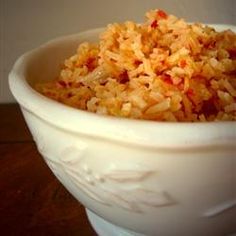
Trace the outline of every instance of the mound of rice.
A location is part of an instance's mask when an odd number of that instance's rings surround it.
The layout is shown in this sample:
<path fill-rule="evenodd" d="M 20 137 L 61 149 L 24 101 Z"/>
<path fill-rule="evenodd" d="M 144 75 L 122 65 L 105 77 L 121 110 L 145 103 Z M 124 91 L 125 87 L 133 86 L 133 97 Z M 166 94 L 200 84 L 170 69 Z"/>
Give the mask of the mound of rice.
<path fill-rule="evenodd" d="M 205 121 L 236 120 L 236 34 L 229 30 L 222 32 L 217 32 L 212 28 L 198 23 L 190 24 L 172 15 L 167 15 L 163 10 L 152 10 L 146 13 L 147 20 L 142 24 L 138 24 L 128 21 L 121 24 L 116 23 L 108 25 L 105 31 L 101 34 L 99 43 L 93 44 L 85 42 L 78 46 L 77 53 L 65 61 L 64 66 L 58 78 L 46 83 L 37 84 L 36 89 L 41 93 L 64 104 L 77 108 L 100 114 L 139 119 L 162 121 Z"/>

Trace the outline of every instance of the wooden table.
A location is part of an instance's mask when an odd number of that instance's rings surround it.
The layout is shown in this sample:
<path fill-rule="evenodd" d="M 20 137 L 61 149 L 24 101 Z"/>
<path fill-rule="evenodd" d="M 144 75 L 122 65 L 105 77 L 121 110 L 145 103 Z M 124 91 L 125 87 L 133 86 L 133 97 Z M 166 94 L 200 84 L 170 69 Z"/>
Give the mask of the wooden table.
<path fill-rule="evenodd" d="M 19 107 L 15 104 L 2 104 L 0 107 L 0 115 L 1 119 L 0 126 L 0 235 L 65 235 L 95 236 L 96 234 L 91 227 L 87 219 L 84 208 L 78 201 L 74 199 L 54 176 L 50 170 L 46 165 L 38 152 L 21 114 Z"/>

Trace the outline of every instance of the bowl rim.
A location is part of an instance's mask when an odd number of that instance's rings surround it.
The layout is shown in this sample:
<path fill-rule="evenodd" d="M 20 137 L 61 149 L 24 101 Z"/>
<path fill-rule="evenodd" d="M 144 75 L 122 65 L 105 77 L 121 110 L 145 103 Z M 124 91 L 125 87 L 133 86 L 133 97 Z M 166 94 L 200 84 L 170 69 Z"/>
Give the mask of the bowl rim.
<path fill-rule="evenodd" d="M 225 146 L 235 146 L 236 134 L 236 129 L 234 121 L 204 122 L 162 122 L 145 120 L 141 120 L 101 115 L 67 106 L 42 95 L 32 88 L 26 80 L 25 71 L 30 60 L 36 57 L 41 51 L 45 51 L 49 48 L 56 44 L 68 43 L 72 40 L 82 37 L 89 37 L 101 33 L 104 28 L 96 28 L 75 34 L 63 36 L 49 41 L 34 49 L 25 53 L 17 59 L 12 69 L 9 74 L 9 86 L 12 93 L 18 103 L 20 104 L 21 108 L 26 110 L 48 123 L 61 129 L 74 133 L 103 139 L 152 148 L 173 149 L 201 147 L 201 148 Z M 232 25 L 221 25 L 217 24 L 212 26 L 219 29 L 231 29 L 236 32 L 236 26 Z"/>

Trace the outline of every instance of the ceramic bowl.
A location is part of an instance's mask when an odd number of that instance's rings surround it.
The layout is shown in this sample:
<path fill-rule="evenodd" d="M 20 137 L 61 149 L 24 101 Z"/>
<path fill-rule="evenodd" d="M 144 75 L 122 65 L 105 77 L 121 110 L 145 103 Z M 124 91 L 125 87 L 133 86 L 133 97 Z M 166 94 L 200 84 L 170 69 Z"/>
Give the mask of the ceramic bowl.
<path fill-rule="evenodd" d="M 96 29 L 75 35 L 63 37 L 52 41 L 20 57 L 15 64 L 9 76 L 10 89 L 21 107 L 23 114 L 39 150 L 43 158 L 55 175 L 73 196 L 85 206 L 90 221 L 97 233 L 102 236 L 135 235 L 162 235 L 198 235 L 228 235 L 236 232 L 236 130 L 234 122 L 184 123 L 173 123 L 135 120 L 103 116 L 75 109 L 46 98 L 35 91 L 32 85 L 40 81 L 50 80 L 58 75 L 61 63 L 69 56 L 73 55 L 79 43 L 83 41 L 97 41 L 101 29 Z M 221 29 L 235 27 L 231 26 L 217 26 Z"/>

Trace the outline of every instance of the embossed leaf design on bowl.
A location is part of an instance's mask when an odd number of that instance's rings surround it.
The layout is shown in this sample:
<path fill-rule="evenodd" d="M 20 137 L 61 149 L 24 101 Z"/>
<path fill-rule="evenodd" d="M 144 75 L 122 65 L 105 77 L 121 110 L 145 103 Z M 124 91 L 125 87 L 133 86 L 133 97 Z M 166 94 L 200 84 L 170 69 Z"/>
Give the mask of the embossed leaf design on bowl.
<path fill-rule="evenodd" d="M 143 182 L 157 172 L 151 168 L 145 168 L 136 164 L 134 169 L 118 169 L 118 167 L 114 167 L 105 171 L 106 172 L 97 173 L 92 170 L 86 160 L 85 152 L 86 148 L 79 148 L 70 146 L 65 148 L 58 159 L 54 158 L 50 158 L 49 153 L 45 152 L 43 154 L 47 159 L 47 163 L 53 170 L 55 172 L 59 169 L 63 171 L 73 184 L 81 191 L 94 200 L 102 204 L 109 206 L 115 206 L 132 212 L 141 213 L 144 211 L 143 206 L 150 207 L 161 207 L 176 204 L 176 202 L 165 190 L 158 190 L 154 191 L 147 188 Z M 58 176 L 58 173 L 54 174 Z"/>

